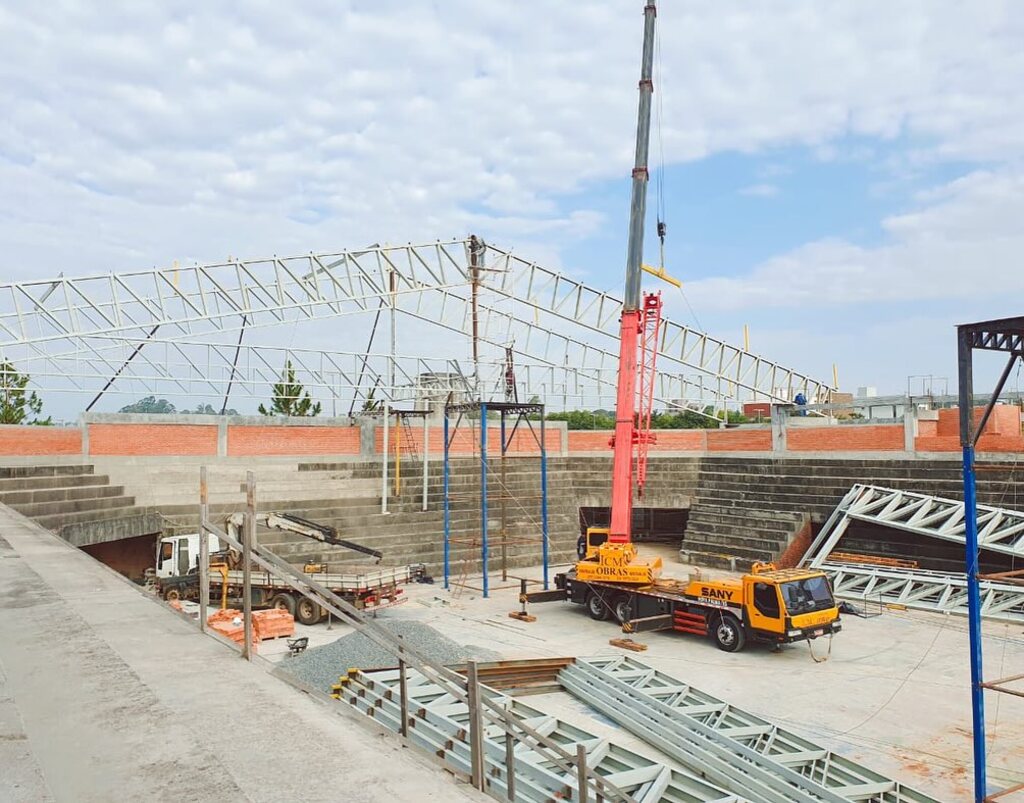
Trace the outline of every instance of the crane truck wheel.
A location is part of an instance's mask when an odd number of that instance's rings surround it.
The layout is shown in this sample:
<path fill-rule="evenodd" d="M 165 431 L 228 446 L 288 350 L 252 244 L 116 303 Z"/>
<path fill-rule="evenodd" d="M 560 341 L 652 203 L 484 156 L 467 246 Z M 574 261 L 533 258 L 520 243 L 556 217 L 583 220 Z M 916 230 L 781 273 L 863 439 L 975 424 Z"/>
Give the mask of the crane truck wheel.
<path fill-rule="evenodd" d="M 317 623 L 320 619 L 320 605 L 305 597 L 300 597 L 295 604 L 295 617 L 302 625 L 312 625 Z"/>
<path fill-rule="evenodd" d="M 271 608 L 286 611 L 294 617 L 296 613 L 296 600 L 291 594 L 285 593 L 280 593 L 275 595 L 268 601 Z"/>
<path fill-rule="evenodd" d="M 728 652 L 737 652 L 743 649 L 745 642 L 745 636 L 741 624 L 735 617 L 729 614 L 720 614 L 717 620 L 712 616 L 711 621 L 711 635 L 719 649 Z"/>
<path fill-rule="evenodd" d="M 181 596 L 179 589 L 175 588 L 169 588 L 165 590 L 163 597 L 167 601 L 173 601 L 180 600 Z"/>
<path fill-rule="evenodd" d="M 614 617 L 621 625 L 632 619 L 633 614 L 630 595 L 626 594 L 619 594 L 613 601 L 612 606 Z"/>
<path fill-rule="evenodd" d="M 607 619 L 609 615 L 609 610 L 607 605 L 600 595 L 593 591 L 589 591 L 586 601 L 586 608 L 591 618 L 597 621 L 603 621 Z"/>

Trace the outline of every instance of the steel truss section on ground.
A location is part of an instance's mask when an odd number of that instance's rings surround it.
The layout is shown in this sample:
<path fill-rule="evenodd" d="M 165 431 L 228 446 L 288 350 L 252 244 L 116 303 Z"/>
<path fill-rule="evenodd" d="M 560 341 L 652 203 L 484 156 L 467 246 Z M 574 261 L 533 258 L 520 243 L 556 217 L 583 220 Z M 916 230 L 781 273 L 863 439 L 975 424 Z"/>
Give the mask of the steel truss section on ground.
<path fill-rule="evenodd" d="M 825 562 L 852 520 L 872 523 L 964 545 L 966 531 L 964 502 L 901 490 L 856 483 L 844 497 L 808 551 L 813 567 Z M 1024 559 L 1024 512 L 978 504 L 977 508 L 978 544 L 980 548 Z"/>
<path fill-rule="evenodd" d="M 482 584 L 479 590 L 485 598 L 490 595 L 490 554 L 493 547 L 500 551 L 502 581 L 509 580 L 507 551 L 509 546 L 540 544 L 543 589 L 549 589 L 549 548 L 546 446 L 544 404 L 511 402 L 469 402 L 445 406 L 443 429 L 444 444 L 443 459 L 444 538 L 443 561 L 444 589 L 450 588 L 451 570 L 451 546 L 457 543 L 480 549 Z M 537 495 L 532 498 L 508 491 L 507 470 L 510 446 L 521 426 L 529 431 L 539 451 L 539 486 Z M 474 437 L 474 450 L 480 466 L 480 489 L 456 495 L 451 491 L 451 445 L 463 424 L 469 424 L 478 434 L 478 441 Z M 468 498 L 480 503 L 480 535 L 469 538 L 452 536 L 451 511 L 453 500 Z M 508 507 L 511 502 L 523 513 L 530 515 L 524 502 L 538 502 L 536 521 L 539 533 L 528 536 L 510 536 L 508 530 Z M 489 413 L 497 413 L 499 420 L 498 493 L 491 493 L 492 473 L 488 458 Z M 492 536 L 490 532 L 495 500 L 498 504 L 497 532 Z"/>
<path fill-rule="evenodd" d="M 824 562 L 816 566 L 828 574 L 836 597 L 876 603 L 899 605 L 914 609 L 964 616 L 968 615 L 968 583 L 965 576 L 941 572 L 887 568 L 868 565 Z M 1024 589 L 1017 585 L 992 581 L 980 581 L 981 615 L 991 620 L 1018 623 L 1024 622 Z"/>
<path fill-rule="evenodd" d="M 362 250 L 242 260 L 77 277 L 0 284 L 0 352 L 18 365 L 32 359 L 32 372 L 56 378 L 66 375 L 68 358 L 75 357 L 81 366 L 83 393 L 116 375 L 125 382 L 137 374 L 154 382 L 160 375 L 157 366 L 147 366 L 140 343 L 209 341 L 212 335 L 387 309 L 465 336 L 474 327 L 479 342 L 501 351 L 510 344 L 523 362 L 551 372 L 551 382 L 568 395 L 581 377 L 614 383 L 621 300 L 473 238 L 418 245 L 376 246 Z M 666 319 L 659 340 L 658 393 L 663 403 L 696 398 L 718 401 L 756 399 L 790 402 L 797 392 L 827 402 L 831 388 L 825 383 Z M 110 340 L 118 341 L 124 360 L 110 352 Z M 202 373 L 203 361 L 190 357 L 184 360 Z M 686 370 L 700 375 L 699 383 L 683 375 Z M 569 363 L 579 371 L 571 376 L 562 370 Z"/>
<path fill-rule="evenodd" d="M 612 742 L 482 685 L 481 694 L 536 732 L 541 733 L 572 754 L 582 753 L 587 766 L 636 803 L 719 801 L 729 803 L 744 800 L 693 774 L 678 771 L 628 750 Z M 488 727 L 484 734 L 484 774 L 487 791 L 496 798 L 520 801 L 581 800 L 575 775 L 555 765 L 525 744 L 510 749 L 502 732 Z M 469 740 L 470 720 L 469 707 L 414 671 L 407 673 L 405 693 L 411 713 L 407 730 L 411 741 L 441 758 L 451 768 L 461 773 L 470 773 L 471 756 Z M 364 672 L 354 670 L 340 679 L 336 695 L 393 732 L 401 727 L 399 670 Z M 509 766 L 513 767 L 513 791 L 509 794 Z"/>
<path fill-rule="evenodd" d="M 577 659 L 559 672 L 559 681 L 565 689 L 634 734 L 689 768 L 697 768 L 710 780 L 743 797 L 765 803 L 805 801 L 896 803 L 938 803 L 935 799 L 861 765 L 758 716 L 745 711 L 629 657 Z"/>

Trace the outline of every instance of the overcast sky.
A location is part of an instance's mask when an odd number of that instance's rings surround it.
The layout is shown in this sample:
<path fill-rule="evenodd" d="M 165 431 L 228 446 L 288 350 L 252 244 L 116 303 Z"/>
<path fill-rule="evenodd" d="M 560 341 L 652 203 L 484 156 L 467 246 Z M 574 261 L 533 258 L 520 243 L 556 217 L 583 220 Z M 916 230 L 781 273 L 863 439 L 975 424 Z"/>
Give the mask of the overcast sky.
<path fill-rule="evenodd" d="M 64 2 L 0 4 L 0 279 L 35 278 L 201 261 L 463 236 L 471 232 L 618 294 L 622 285 L 643 3 L 602 0 L 563 2 L 399 2 Z M 669 316 L 735 342 L 749 323 L 752 350 L 813 376 L 828 379 L 836 362 L 844 389 L 867 384 L 898 393 L 913 373 L 954 377 L 954 323 L 1024 313 L 1024 3 L 934 0 L 788 0 L 737 2 L 678 0 L 661 3 L 652 166 L 651 231 L 660 186 L 668 225 L 666 267 L 685 282 L 686 298 L 666 289 Z M 655 241 L 648 242 L 647 260 L 657 261 Z"/>

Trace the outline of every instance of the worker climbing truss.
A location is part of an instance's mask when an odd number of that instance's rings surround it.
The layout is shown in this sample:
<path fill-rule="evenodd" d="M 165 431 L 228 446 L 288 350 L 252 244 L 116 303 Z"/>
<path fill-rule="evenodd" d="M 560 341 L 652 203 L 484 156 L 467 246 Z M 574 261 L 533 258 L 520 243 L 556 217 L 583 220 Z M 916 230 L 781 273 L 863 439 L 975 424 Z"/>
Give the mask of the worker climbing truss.
<path fill-rule="evenodd" d="M 0 284 L 0 355 L 30 375 L 39 389 L 93 394 L 114 378 L 108 392 L 138 393 L 139 389 L 179 396 L 221 396 L 230 386 L 238 395 L 264 395 L 285 357 L 294 361 L 301 381 L 322 395 L 365 396 L 375 377 L 388 377 L 391 362 L 406 389 L 424 372 L 478 377 L 489 369 L 497 379 L 504 372 L 506 348 L 513 348 L 521 395 L 564 396 L 570 406 L 613 396 L 617 365 L 617 324 L 622 305 L 617 298 L 472 237 L 420 245 L 376 246 L 360 250 L 252 259 Z M 751 399 L 789 402 L 799 390 L 819 401 L 828 401 L 828 384 L 664 318 L 658 339 L 659 369 L 654 387 L 661 403 L 723 404 Z M 249 341 L 262 328 L 353 316 L 379 315 L 383 311 L 416 322 L 416 334 L 430 330 L 450 344 L 452 331 L 475 339 L 480 349 L 472 370 L 465 359 L 456 371 L 441 357 L 414 356 L 409 349 L 281 350 L 279 337 L 269 346 Z M 377 399 L 399 393 L 396 386 L 378 383 Z"/>

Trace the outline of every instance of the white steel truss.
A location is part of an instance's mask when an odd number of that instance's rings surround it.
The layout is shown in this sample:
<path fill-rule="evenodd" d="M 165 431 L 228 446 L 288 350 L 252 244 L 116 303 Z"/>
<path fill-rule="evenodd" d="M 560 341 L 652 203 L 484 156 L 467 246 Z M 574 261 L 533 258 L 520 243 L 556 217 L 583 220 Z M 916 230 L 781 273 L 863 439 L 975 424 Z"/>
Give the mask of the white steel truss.
<path fill-rule="evenodd" d="M 49 375 L 59 376 L 62 362 L 75 355 L 94 377 L 79 377 L 83 392 L 115 374 L 127 381 L 135 376 L 157 383 L 141 355 L 159 341 L 207 343 L 232 331 L 392 310 L 399 314 L 465 337 L 475 328 L 478 343 L 497 349 L 510 346 L 532 367 L 549 371 L 548 393 L 569 395 L 586 377 L 601 377 L 600 383 L 611 382 L 617 366 L 617 326 L 622 303 L 614 297 L 492 246 L 483 247 L 475 267 L 471 267 L 470 240 L 452 240 L 422 245 L 376 246 L 362 250 L 245 260 L 78 277 L 0 284 L 0 355 L 19 363 L 28 359 L 49 364 Z M 831 388 L 822 382 L 687 327 L 665 319 L 659 341 L 659 398 L 663 402 L 685 399 L 711 400 L 716 406 L 728 400 L 767 399 L 788 402 L 801 390 L 811 399 L 827 402 Z M 122 354 L 134 354 L 136 358 L 119 361 L 108 347 L 117 340 Z M 194 369 L 203 371 L 202 359 L 188 358 Z M 216 346 L 226 351 L 234 347 L 226 342 Z M 225 381 L 205 376 L 215 385 Z"/>
<path fill-rule="evenodd" d="M 640 755 L 482 685 L 481 692 L 535 732 L 540 733 L 574 754 L 578 744 L 585 749 L 587 766 L 623 795 L 621 799 L 638 803 L 718 801 L 732 803 L 744 800 L 693 774 L 681 772 Z M 449 767 L 463 773 L 471 772 L 468 705 L 417 673 L 407 672 L 406 691 L 410 713 L 408 735 L 413 742 L 441 758 Z M 580 800 L 576 776 L 557 766 L 526 743 L 512 749 L 515 801 Z M 337 696 L 373 718 L 384 727 L 397 732 L 401 726 L 400 681 L 397 669 L 372 672 L 353 671 L 339 680 Z M 509 767 L 508 754 L 503 731 L 490 725 L 484 735 L 484 774 L 489 794 L 507 800 Z"/>
<path fill-rule="evenodd" d="M 812 566 L 818 566 L 826 560 L 852 521 L 863 521 L 960 544 L 965 544 L 964 502 L 867 484 L 855 484 L 839 504 L 807 553 Z M 1024 513 L 1007 509 L 978 504 L 979 547 L 1024 559 Z"/>
<path fill-rule="evenodd" d="M 950 573 L 882 568 L 868 565 L 824 562 L 817 567 L 829 574 L 834 594 L 838 597 L 888 605 L 897 605 L 915 609 L 966 616 L 968 612 L 966 576 Z M 981 579 L 980 586 L 982 616 L 990 619 L 1015 623 L 1024 622 L 1024 590 L 1021 586 Z"/>
<path fill-rule="evenodd" d="M 765 803 L 776 801 L 807 801 L 895 803 L 937 803 L 936 799 L 872 770 L 795 733 L 719 699 L 627 656 L 578 659 L 559 672 L 561 686 L 635 735 L 683 763 L 699 765 L 709 779 L 742 796 Z"/>

